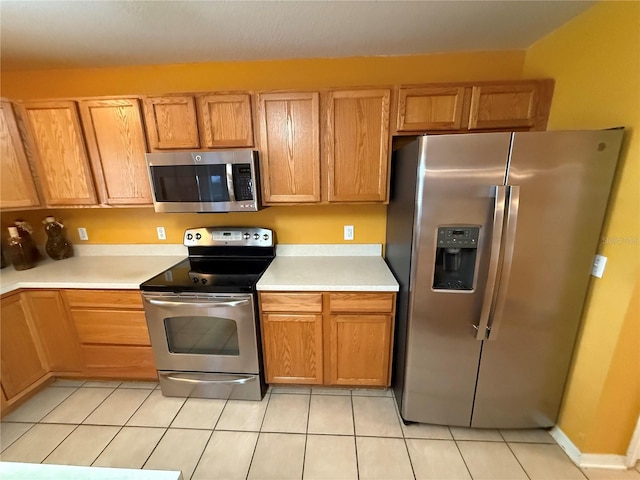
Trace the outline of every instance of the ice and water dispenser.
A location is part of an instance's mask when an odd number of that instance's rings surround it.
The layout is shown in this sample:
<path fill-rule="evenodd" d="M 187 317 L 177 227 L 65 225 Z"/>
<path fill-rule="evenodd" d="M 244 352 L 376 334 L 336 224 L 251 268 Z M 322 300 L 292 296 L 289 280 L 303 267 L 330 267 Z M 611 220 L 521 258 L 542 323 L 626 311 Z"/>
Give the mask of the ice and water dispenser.
<path fill-rule="evenodd" d="M 433 286 L 433 290 L 472 290 L 475 271 L 477 248 L 480 227 L 460 226 L 444 226 L 437 229 L 437 245 Z"/>

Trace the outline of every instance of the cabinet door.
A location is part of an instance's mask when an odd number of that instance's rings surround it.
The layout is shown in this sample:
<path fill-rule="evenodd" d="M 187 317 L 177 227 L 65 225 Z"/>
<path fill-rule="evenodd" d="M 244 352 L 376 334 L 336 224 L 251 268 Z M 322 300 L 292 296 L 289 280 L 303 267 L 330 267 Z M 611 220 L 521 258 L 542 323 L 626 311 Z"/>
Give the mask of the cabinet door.
<path fill-rule="evenodd" d="M 484 129 L 517 128 L 525 127 L 529 128 L 535 125 L 538 112 L 538 105 L 539 99 L 537 82 L 521 82 L 512 84 L 476 86 L 472 87 L 471 107 L 469 121 L 469 130 Z"/>
<path fill-rule="evenodd" d="M 346 314 L 344 315 L 329 315 L 328 339 L 325 345 L 326 350 L 328 370 L 325 376 L 325 383 L 335 385 L 357 385 L 386 386 L 390 385 L 391 332 L 392 316 L 381 314 L 364 314 L 356 315 Z"/>
<path fill-rule="evenodd" d="M 97 205 L 97 198 L 93 182 L 92 174 L 85 148 L 82 132 L 75 103 L 67 101 L 49 101 L 47 102 L 28 102 L 20 105 L 19 110 L 23 118 L 29 134 L 29 140 L 32 145 L 32 152 L 46 204 L 50 206 L 77 205 Z"/>
<path fill-rule="evenodd" d="M 317 314 L 262 314 L 262 328 L 264 352 L 266 379 L 267 383 L 310 384 L 322 384 L 323 376 L 322 315 Z"/>
<path fill-rule="evenodd" d="M 170 96 L 166 97 L 144 97 L 144 107 L 147 136 L 151 151 L 158 151 L 176 149 L 200 149 L 200 143 L 198 134 L 197 119 L 195 105 L 195 100 L 193 96 Z"/>
<path fill-rule="evenodd" d="M 327 94 L 327 118 L 324 138 L 328 180 L 328 202 L 384 202 L 387 198 L 387 181 L 389 166 L 389 113 L 390 89 L 374 90 L 336 91 Z"/>
<path fill-rule="evenodd" d="M 307 93 L 285 93 L 261 94 L 258 98 L 258 114 L 260 125 L 260 148 L 262 177 L 263 201 L 268 204 L 283 203 L 311 203 L 320 201 L 320 163 L 319 94 L 315 92 Z"/>
<path fill-rule="evenodd" d="M 49 365 L 49 369 L 54 372 L 82 372 L 84 367 L 77 336 L 59 291 L 35 290 L 22 293 L 25 298 Z"/>
<path fill-rule="evenodd" d="M 0 105 L 1 110 L 0 117 L 0 163 L 2 174 L 0 178 L 0 208 L 11 208 L 34 207 L 40 205 L 35 186 L 20 136 L 12 106 L 9 102 L 2 101 Z"/>
<path fill-rule="evenodd" d="M 29 313 L 20 294 L 16 294 L 1 300 L 0 340 L 0 352 L 2 387 L 9 400 L 43 377 L 47 372 L 45 361 L 38 342 L 34 337 L 35 333 L 30 324 Z"/>
<path fill-rule="evenodd" d="M 140 204 L 152 204 L 150 186 L 145 159 L 146 146 L 139 103 L 137 99 L 125 99 L 101 100 L 88 100 L 79 102 L 81 115 L 90 157 L 97 180 L 101 203 L 113 205 Z"/>
<path fill-rule="evenodd" d="M 459 86 L 427 86 L 419 88 L 399 88 L 398 95 L 397 132 L 420 132 L 444 130 L 458 130 L 462 129 L 463 107 L 466 88 Z"/>
<path fill-rule="evenodd" d="M 246 147 L 254 146 L 250 98 L 250 94 L 213 94 L 197 96 L 197 103 L 200 122 L 200 137 L 203 148 Z"/>

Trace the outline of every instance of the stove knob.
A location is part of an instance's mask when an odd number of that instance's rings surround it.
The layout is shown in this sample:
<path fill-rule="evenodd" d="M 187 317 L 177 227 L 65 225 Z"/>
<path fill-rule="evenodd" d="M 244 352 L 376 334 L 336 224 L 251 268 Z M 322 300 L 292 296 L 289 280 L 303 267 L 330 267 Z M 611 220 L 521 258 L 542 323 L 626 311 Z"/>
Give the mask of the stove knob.
<path fill-rule="evenodd" d="M 188 234 L 187 235 L 187 240 L 191 240 L 193 239 L 193 235 L 190 233 Z"/>
<path fill-rule="evenodd" d="M 196 233 L 195 238 L 197 239 L 195 240 L 200 240 L 202 237 L 200 233 Z"/>
<path fill-rule="evenodd" d="M 259 240 L 260 236 L 258 233 L 255 233 L 254 235 L 254 239 L 257 240 Z"/>
<path fill-rule="evenodd" d="M 201 282 L 203 285 L 207 284 L 207 280 L 206 278 L 202 278 L 201 281 Z"/>
<path fill-rule="evenodd" d="M 248 233 L 244 233 L 243 236 L 243 238 L 247 240 L 250 239 L 250 234 Z"/>
<path fill-rule="evenodd" d="M 265 234 L 264 233 L 263 238 L 265 241 L 269 239 L 269 235 L 268 234 Z"/>
<path fill-rule="evenodd" d="M 199 281 L 200 280 L 196 277 L 195 277 L 191 280 L 193 280 L 193 283 L 198 283 Z"/>

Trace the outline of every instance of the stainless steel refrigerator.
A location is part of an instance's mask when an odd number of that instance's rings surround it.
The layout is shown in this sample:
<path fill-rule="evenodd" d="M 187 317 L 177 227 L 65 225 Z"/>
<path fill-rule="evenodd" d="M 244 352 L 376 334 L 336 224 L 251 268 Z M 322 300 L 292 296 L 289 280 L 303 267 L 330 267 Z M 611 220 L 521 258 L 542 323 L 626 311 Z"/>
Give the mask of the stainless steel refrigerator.
<path fill-rule="evenodd" d="M 388 209 L 385 259 L 400 284 L 398 303 L 393 386 L 402 418 L 406 421 L 483 428 L 528 428 L 553 426 L 556 422 L 570 364 L 594 258 L 614 176 L 623 134 L 622 129 L 595 131 L 499 133 L 422 136 L 393 153 L 391 200 Z"/>

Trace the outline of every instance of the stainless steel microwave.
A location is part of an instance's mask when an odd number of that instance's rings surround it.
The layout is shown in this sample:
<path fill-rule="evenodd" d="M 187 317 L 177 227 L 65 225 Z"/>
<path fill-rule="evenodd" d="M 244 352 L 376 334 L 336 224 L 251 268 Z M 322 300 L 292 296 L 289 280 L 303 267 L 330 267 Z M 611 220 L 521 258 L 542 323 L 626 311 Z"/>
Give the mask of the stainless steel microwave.
<path fill-rule="evenodd" d="M 260 194 L 257 150 L 239 149 L 237 150 L 186 152 L 154 153 L 146 154 L 146 158 L 155 212 L 190 212 L 207 213 L 257 211 L 260 207 Z"/>

